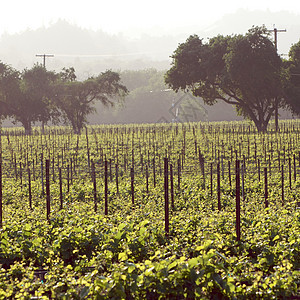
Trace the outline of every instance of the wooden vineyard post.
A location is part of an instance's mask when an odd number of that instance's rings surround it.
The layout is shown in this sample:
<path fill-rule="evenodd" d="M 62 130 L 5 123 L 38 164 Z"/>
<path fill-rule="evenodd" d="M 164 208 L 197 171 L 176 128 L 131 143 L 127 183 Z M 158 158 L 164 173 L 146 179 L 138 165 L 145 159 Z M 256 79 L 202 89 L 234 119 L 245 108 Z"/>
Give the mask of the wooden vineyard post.
<path fill-rule="evenodd" d="M 63 207 L 63 198 L 62 183 L 62 171 L 60 167 L 59 169 L 59 178 L 60 194 L 60 209 L 64 208 Z"/>
<path fill-rule="evenodd" d="M 244 185 L 245 169 L 244 162 L 245 164 L 245 160 L 243 160 L 242 163 L 242 168 L 240 165 L 240 170 L 242 181 L 242 195 L 243 201 L 245 200 L 245 196 Z"/>
<path fill-rule="evenodd" d="M 174 204 L 174 181 L 173 170 L 173 166 L 174 165 L 170 164 L 170 185 L 171 201 L 171 207 L 174 212 L 175 205 Z"/>
<path fill-rule="evenodd" d="M 16 155 L 15 153 L 14 156 L 14 167 L 16 182 L 18 179 L 17 168 Z"/>
<path fill-rule="evenodd" d="M 105 179 L 105 192 L 104 190 L 105 196 L 105 201 L 104 206 L 105 204 L 104 210 L 104 214 L 107 215 L 108 215 L 108 167 L 107 160 L 105 160 L 104 181 Z"/>
<path fill-rule="evenodd" d="M 220 183 L 220 165 L 218 162 L 217 167 L 217 189 L 218 205 L 218 210 L 221 211 L 221 198 Z"/>
<path fill-rule="evenodd" d="M 204 161 L 204 157 L 201 152 L 199 148 L 198 152 L 199 154 L 199 162 L 203 178 L 203 186 L 205 189 L 205 168 Z"/>
<path fill-rule="evenodd" d="M 88 129 L 89 128 L 85 127 L 86 135 L 86 143 L 87 151 L 87 155 L 88 161 L 87 159 L 88 165 L 88 169 L 90 173 L 90 153 L 89 144 L 88 133 Z"/>
<path fill-rule="evenodd" d="M 294 153 L 293 157 L 294 171 L 294 181 L 296 181 L 297 177 L 297 173 L 296 160 L 296 156 Z"/>
<path fill-rule="evenodd" d="M 118 164 L 116 164 L 115 167 L 115 175 L 116 179 L 115 177 L 116 183 L 117 194 L 119 195 L 119 186 L 118 171 Z"/>
<path fill-rule="evenodd" d="M 229 183 L 230 187 L 232 187 L 231 176 L 231 164 L 229 160 L 228 162 L 228 171 Z"/>
<path fill-rule="evenodd" d="M 74 160 L 70 159 L 70 165 L 69 169 L 70 175 L 70 180 L 72 186 L 73 184 L 73 161 Z"/>
<path fill-rule="evenodd" d="M 289 158 L 289 185 L 291 190 L 292 186 L 292 175 L 291 172 L 292 174 L 291 167 L 291 158 Z"/>
<path fill-rule="evenodd" d="M 135 203 L 134 198 L 134 169 L 132 166 L 130 170 L 131 184 L 131 196 L 132 204 L 134 207 L 134 201 Z"/>
<path fill-rule="evenodd" d="M 149 175 L 148 170 L 148 166 L 147 164 L 145 168 L 146 176 L 146 190 L 148 194 L 149 192 Z"/>
<path fill-rule="evenodd" d="M 55 160 L 53 156 L 52 163 L 52 179 L 54 183 L 55 181 Z"/>
<path fill-rule="evenodd" d="M 269 207 L 268 206 L 268 178 L 267 169 L 265 166 L 264 171 L 264 175 L 265 191 L 265 208 Z"/>
<path fill-rule="evenodd" d="M 3 220 L 3 215 L 2 198 L 2 187 L 3 189 L 2 182 L 2 148 L 0 148 L 0 228 L 2 228 Z M 0 140 L 1 138 L 1 133 L 0 135 Z M 0 142 L 1 144 L 1 139 Z"/>
<path fill-rule="evenodd" d="M 23 185 L 22 174 L 22 163 L 21 162 L 19 163 L 20 171 L 19 176 L 20 176 L 21 190 Z"/>
<path fill-rule="evenodd" d="M 70 168 L 68 164 L 67 166 L 67 191 L 68 195 L 70 191 Z"/>
<path fill-rule="evenodd" d="M 32 163 L 32 170 L 33 180 L 37 179 L 36 178 L 35 173 L 35 162 L 33 158 Z"/>
<path fill-rule="evenodd" d="M 180 175 L 181 177 L 181 168 L 180 157 L 177 162 L 178 166 L 178 175 L 177 173 L 178 177 L 178 191 L 180 191 L 180 186 L 181 180 Z"/>
<path fill-rule="evenodd" d="M 169 201 L 168 184 L 168 158 L 164 158 L 164 189 L 165 207 L 165 231 L 167 237 L 169 234 Z"/>
<path fill-rule="evenodd" d="M 222 176 L 223 181 L 224 179 L 224 167 L 223 158 L 223 154 L 221 157 L 221 164 Z"/>
<path fill-rule="evenodd" d="M 236 237 L 237 241 L 240 241 L 240 234 L 241 236 L 240 229 L 240 161 L 238 160 L 236 160 Z"/>
<path fill-rule="evenodd" d="M 210 166 L 210 189 L 211 199 L 213 195 L 213 163 L 211 163 Z"/>
<path fill-rule="evenodd" d="M 281 170 L 281 166 L 280 157 L 280 151 L 278 151 L 278 166 L 279 172 Z"/>
<path fill-rule="evenodd" d="M 49 160 L 46 160 L 46 199 L 47 215 L 47 221 L 50 222 L 50 173 L 49 175 L 50 164 Z"/>
<path fill-rule="evenodd" d="M 27 169 L 28 177 L 28 185 L 29 201 L 29 207 L 32 211 L 32 198 L 31 183 L 31 173 L 29 168 Z"/>
<path fill-rule="evenodd" d="M 42 191 L 42 195 L 44 195 L 44 176 L 43 172 L 44 174 L 43 169 L 44 169 L 43 164 L 43 152 L 41 155 L 41 177 Z"/>
<path fill-rule="evenodd" d="M 258 179 L 260 182 L 260 161 L 258 158 Z"/>
<path fill-rule="evenodd" d="M 282 164 L 281 169 L 281 183 L 282 197 L 282 203 L 284 206 L 284 167 Z"/>
<path fill-rule="evenodd" d="M 156 177 L 155 162 L 155 158 L 153 158 L 153 183 L 154 189 L 156 186 Z"/>
<path fill-rule="evenodd" d="M 93 187 L 94 204 L 94 210 L 96 214 L 97 212 L 97 193 L 96 180 L 95 165 L 93 161 L 91 161 L 91 169 L 92 173 Z"/>
<path fill-rule="evenodd" d="M 112 175 L 113 177 L 112 172 L 112 159 L 109 159 L 109 170 L 110 182 L 112 182 Z"/>

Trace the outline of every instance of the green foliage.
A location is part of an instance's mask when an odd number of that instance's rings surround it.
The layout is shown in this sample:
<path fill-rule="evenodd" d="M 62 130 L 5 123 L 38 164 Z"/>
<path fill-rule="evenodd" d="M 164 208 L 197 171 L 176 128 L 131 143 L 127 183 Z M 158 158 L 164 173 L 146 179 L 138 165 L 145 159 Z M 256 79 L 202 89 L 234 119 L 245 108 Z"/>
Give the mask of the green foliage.
<path fill-rule="evenodd" d="M 280 123 L 280 133 L 257 134 L 254 127 L 245 123 L 226 123 L 208 124 L 200 123 L 155 125 L 105 126 L 89 127 L 87 131 L 89 142 L 89 158 L 95 162 L 98 212 L 94 212 L 94 194 L 88 162 L 86 134 L 75 135 L 70 128 L 51 128 L 52 133 L 41 135 L 36 130 L 32 136 L 20 135 L 20 131 L 7 130 L 2 132 L 1 140 L 3 160 L 3 225 L 0 231 L 0 299 L 29 299 L 33 297 L 61 299 L 278 299 L 288 299 L 299 295 L 300 281 L 300 246 L 299 173 L 298 155 L 299 149 L 299 121 Z M 170 210 L 170 231 L 167 236 L 164 230 L 164 212 L 162 159 L 165 155 L 170 157 L 174 172 L 175 205 Z M 236 155 L 241 161 L 245 155 L 244 189 L 241 195 L 241 241 L 236 241 L 235 223 L 236 219 L 234 172 L 232 167 L 230 186 L 227 164 L 234 161 Z M 42 192 L 40 159 L 42 152 L 44 157 L 55 158 L 53 175 L 52 162 L 50 171 L 51 215 L 48 223 L 45 214 L 45 196 Z M 285 174 L 289 173 L 289 160 L 295 157 L 297 179 L 292 179 L 290 188 L 286 175 L 284 204 L 281 197 L 281 175 L 277 168 L 283 165 Z M 265 209 L 263 175 L 258 179 L 257 159 L 260 159 L 261 167 L 272 167 L 269 178 L 269 207 Z M 108 161 L 112 160 L 112 173 L 108 177 L 108 215 L 104 215 L 104 178 L 103 161 L 105 156 Z M 222 210 L 217 210 L 216 173 L 216 161 L 225 168 L 220 180 Z M 135 205 L 131 204 L 131 185 L 129 173 L 132 158 L 135 163 Z M 32 170 L 35 161 L 35 177 L 32 171 L 32 209 L 29 208 L 27 166 Z M 60 210 L 60 192 L 57 172 L 59 166 L 62 170 L 63 208 Z M 177 167 L 178 158 L 183 159 L 179 189 Z M 195 141 L 204 163 L 205 183 L 199 161 L 199 151 L 195 151 Z M 118 191 L 116 185 L 114 164 L 119 164 Z M 145 168 L 147 164 L 149 173 L 149 190 L 146 189 Z M 210 169 L 213 163 L 213 193 L 211 196 Z M 154 187 L 153 159 L 156 167 L 156 184 Z"/>
<path fill-rule="evenodd" d="M 54 101 L 63 114 L 64 119 L 69 121 L 75 133 L 80 133 L 86 122 L 86 116 L 96 110 L 92 105 L 96 100 L 100 101 L 105 105 L 113 105 L 115 99 L 123 99 L 128 92 L 126 87 L 120 83 L 120 77 L 118 73 L 110 71 L 111 70 L 102 73 L 96 77 L 92 77 L 82 82 L 76 80 L 75 70 L 72 68 L 68 69 L 64 69 L 60 74 L 61 82 L 56 83 L 54 87 L 55 93 Z"/>
<path fill-rule="evenodd" d="M 274 46 L 267 36 L 265 28 L 256 27 L 251 29 L 245 35 L 225 36 L 219 36 L 212 38 L 206 43 L 196 35 L 190 36 L 185 43 L 180 44 L 172 56 L 173 59 L 172 66 L 166 74 L 165 81 L 174 91 L 183 90 L 191 90 L 194 95 L 202 97 L 205 103 L 212 105 L 219 99 L 229 104 L 235 105 L 239 114 L 252 120 L 259 131 L 265 131 L 271 117 L 272 117 L 277 106 L 283 106 L 283 88 L 281 82 L 281 60 L 277 53 Z"/>
<path fill-rule="evenodd" d="M 9 101 L 16 101 L 19 96 L 19 82 L 20 76 L 19 72 L 18 72 L 11 67 L 1 62 L 0 65 L 0 117 L 4 117 L 11 116 L 14 112 L 13 108 L 9 105 Z"/>
<path fill-rule="evenodd" d="M 291 110 L 295 115 L 300 115 L 300 96 L 299 98 L 300 90 L 300 41 L 293 45 L 290 50 L 289 55 L 290 60 L 285 62 L 285 66 L 286 76 L 288 80 L 284 82 L 286 84 L 285 88 L 285 92 L 287 100 L 287 104 Z"/>

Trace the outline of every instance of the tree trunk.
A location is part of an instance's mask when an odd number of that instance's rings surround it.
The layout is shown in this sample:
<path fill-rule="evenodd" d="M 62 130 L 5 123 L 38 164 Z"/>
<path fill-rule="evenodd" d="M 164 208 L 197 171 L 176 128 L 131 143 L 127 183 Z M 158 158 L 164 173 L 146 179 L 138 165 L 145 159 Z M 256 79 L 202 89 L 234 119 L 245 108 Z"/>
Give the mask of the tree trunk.
<path fill-rule="evenodd" d="M 269 121 L 267 117 L 266 121 L 262 116 L 262 119 L 260 118 L 257 119 L 257 118 L 251 120 L 254 122 L 258 132 L 261 133 L 263 133 L 267 131 L 268 123 Z"/>
<path fill-rule="evenodd" d="M 31 135 L 32 133 L 32 126 L 30 121 L 25 121 L 27 122 L 22 122 L 23 126 L 25 130 L 25 135 Z"/>
<path fill-rule="evenodd" d="M 278 108 L 279 102 L 278 104 L 278 99 L 276 99 L 275 102 L 275 128 L 277 133 L 278 131 L 278 118 L 279 120 Z"/>
<path fill-rule="evenodd" d="M 74 133 L 79 135 L 81 132 L 81 127 L 80 129 L 78 125 L 75 120 L 73 123 L 73 121 L 71 122 L 73 130 Z"/>
<path fill-rule="evenodd" d="M 46 133 L 45 132 L 45 122 L 43 121 L 42 120 L 41 129 L 42 134 Z"/>

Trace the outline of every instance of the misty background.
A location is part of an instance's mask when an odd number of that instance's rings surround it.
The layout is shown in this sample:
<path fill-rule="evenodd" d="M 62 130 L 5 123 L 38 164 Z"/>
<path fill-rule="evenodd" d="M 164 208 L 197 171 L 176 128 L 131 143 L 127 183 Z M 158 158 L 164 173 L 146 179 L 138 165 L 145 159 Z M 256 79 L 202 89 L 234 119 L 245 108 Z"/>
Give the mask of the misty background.
<path fill-rule="evenodd" d="M 174 114 L 181 121 L 222 121 L 241 120 L 232 106 L 222 103 L 211 106 L 204 105 L 202 100 L 169 91 L 163 82 L 163 75 L 170 67 L 171 59 L 170 57 L 180 43 L 185 42 L 190 35 L 197 34 L 201 38 L 206 39 L 220 34 L 225 35 L 244 33 L 253 26 L 260 26 L 264 24 L 268 29 L 286 29 L 286 32 L 278 33 L 278 53 L 287 59 L 290 47 L 300 39 L 300 16 L 286 11 L 277 12 L 240 9 L 234 13 L 225 15 L 216 22 L 202 26 L 185 26 L 172 31 L 159 27 L 154 27 L 146 31 L 126 31 L 115 34 L 110 34 L 100 30 L 89 30 L 63 20 L 58 21 L 46 27 L 44 26 L 34 30 L 26 29 L 21 32 L 13 34 L 3 33 L 0 38 L 0 60 L 21 71 L 25 68 L 31 68 L 34 64 L 43 62 L 41 57 L 36 57 L 37 54 L 50 54 L 55 56 L 46 59 L 46 69 L 58 72 L 65 67 L 75 67 L 77 79 L 82 80 L 110 69 L 120 73 L 123 82 L 131 92 L 124 103 L 117 104 L 114 108 L 105 108 L 100 104 L 96 104 L 97 112 L 91 115 L 88 120 L 90 124 L 113 123 L 152 123 L 164 121 L 169 122 L 174 121 Z M 290 113 L 281 110 L 281 118 L 292 118 Z M 10 122 L 6 120 L 3 125 L 10 126 Z"/>

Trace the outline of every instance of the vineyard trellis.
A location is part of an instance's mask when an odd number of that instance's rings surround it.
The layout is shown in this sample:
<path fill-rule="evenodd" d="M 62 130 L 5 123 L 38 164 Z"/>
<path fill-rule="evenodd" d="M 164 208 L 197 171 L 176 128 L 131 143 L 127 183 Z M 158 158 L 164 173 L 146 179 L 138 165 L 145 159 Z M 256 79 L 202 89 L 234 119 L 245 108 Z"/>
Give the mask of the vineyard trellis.
<path fill-rule="evenodd" d="M 119 179 L 130 176 L 131 180 L 131 198 L 134 205 L 134 176 L 144 177 L 148 184 L 151 177 L 147 170 L 152 170 L 153 184 L 155 188 L 157 178 L 162 175 L 163 157 L 156 151 L 160 147 L 159 142 L 150 144 L 150 136 L 163 138 L 166 132 L 171 133 L 173 137 L 178 136 L 181 129 L 182 134 L 178 140 L 181 148 L 175 150 L 174 140 L 165 147 L 165 155 L 172 166 L 179 165 L 172 172 L 172 176 L 178 176 L 178 189 L 180 189 L 180 177 L 198 173 L 202 173 L 203 187 L 209 182 L 212 197 L 214 187 L 218 196 L 218 207 L 221 208 L 220 197 L 220 178 L 229 180 L 230 187 L 232 181 L 231 166 L 234 161 L 241 160 L 242 192 L 242 198 L 245 198 L 245 179 L 254 180 L 257 176 L 260 182 L 262 170 L 268 170 L 269 175 L 281 173 L 282 193 L 282 200 L 284 196 L 284 173 L 288 174 L 290 188 L 292 188 L 292 178 L 295 183 L 300 171 L 300 151 L 297 152 L 299 137 L 299 123 L 290 121 L 290 126 L 283 122 L 281 129 L 282 134 L 273 132 L 267 135 L 258 136 L 262 145 L 260 156 L 258 153 L 255 129 L 250 125 L 241 124 L 240 127 L 229 125 L 216 125 L 204 124 L 172 125 L 138 126 L 121 128 L 110 126 L 94 127 L 86 128 L 85 135 L 87 161 L 82 165 L 78 165 L 79 140 L 84 136 L 76 135 L 76 143 L 71 144 L 71 140 L 74 136 L 72 131 L 64 128 L 50 129 L 44 136 L 35 131 L 33 136 L 25 136 L 21 130 L 3 130 L 2 137 L 7 139 L 7 146 L 2 150 L 5 154 L 1 164 L 3 181 L 14 176 L 22 185 L 28 185 L 30 208 L 32 204 L 31 179 L 36 180 L 39 176 L 43 195 L 45 186 L 44 179 L 44 166 L 47 161 L 52 172 L 52 182 L 56 182 L 57 172 L 60 179 L 60 199 L 63 203 L 62 186 L 65 181 L 68 193 L 73 182 L 85 178 L 93 178 L 94 190 L 96 190 L 96 184 L 97 178 L 105 178 L 105 189 L 102 193 L 106 198 L 105 215 L 107 212 L 108 177 L 112 183 L 114 174 L 117 187 Z M 237 136 L 233 143 L 237 148 L 230 146 L 226 152 L 224 142 L 229 133 Z M 208 133 L 213 135 L 215 145 L 206 139 L 202 141 L 201 150 L 196 135 L 196 131 L 200 131 L 200 136 L 205 138 Z M 187 132 L 192 133 L 194 142 L 194 155 L 190 145 L 189 153 L 187 154 L 186 136 Z M 250 155 L 250 138 L 252 134 L 255 138 L 254 143 L 254 154 Z M 14 152 L 10 140 L 15 137 L 18 151 Z M 285 149 L 286 141 L 292 132 L 297 132 L 287 143 L 289 148 Z M 99 139 L 106 138 L 105 146 L 99 147 Z M 117 133 L 117 144 L 112 144 L 111 137 Z M 55 138 L 51 146 L 47 141 L 53 133 Z M 91 167 L 91 153 L 94 145 L 97 153 L 92 153 L 92 171 Z M 185 163 L 187 156 L 190 156 L 189 163 Z M 95 141 L 89 141 L 89 130 L 91 137 Z M 146 143 L 149 142 L 147 151 L 145 151 Z M 29 152 L 33 160 L 28 160 Z M 26 144 L 26 148 L 22 146 L 21 141 Z M 287 162 L 289 168 L 284 172 Z M 95 212 L 98 206 L 95 200 Z M 96 201 L 97 192 L 95 191 L 94 197 Z M 127 142 L 123 138 L 127 134 Z M 201 151 L 205 151 L 205 159 Z M 66 134 L 67 140 L 62 139 Z M 220 135 L 224 136 L 220 142 Z M 216 184 L 212 178 L 216 177 Z M 205 177 L 210 176 L 210 181 Z M 240 137 L 246 137 L 246 141 Z M 44 163 L 44 157 L 48 158 Z M 148 133 L 149 137 L 144 138 Z M 285 145 L 281 147 L 283 141 Z M 283 147 L 283 151 L 278 150 Z M 40 168 L 36 167 L 40 164 Z"/>
<path fill-rule="evenodd" d="M 24 135 L 21 129 L 2 129 L 1 136 L 0 191 L 0 219 L 2 228 L 9 228 L 11 221 L 9 214 L 14 211 L 16 194 L 30 210 L 27 214 L 34 214 L 38 208 L 51 227 L 60 214 L 66 215 L 73 205 L 88 206 L 86 213 L 111 218 L 115 215 L 131 213 L 142 211 L 148 205 L 153 205 L 151 212 L 158 211 L 150 222 L 161 224 L 166 238 L 170 240 L 176 238 L 174 218 L 189 209 L 194 209 L 195 216 L 202 210 L 209 214 L 235 212 L 234 230 L 230 231 L 239 244 L 246 241 L 245 220 L 251 210 L 267 209 L 284 207 L 293 203 L 293 210 L 298 211 L 300 206 L 299 193 L 300 163 L 300 124 L 298 120 L 281 122 L 278 132 L 272 126 L 268 133 L 258 134 L 252 124 L 243 122 L 223 123 L 158 124 L 148 125 L 115 125 L 89 126 L 83 134 L 76 135 L 68 128 L 47 128 L 43 135 L 36 128 L 31 136 Z M 40 264 L 37 271 L 43 278 L 46 273 Z M 190 215 L 185 220 L 188 225 L 194 218 Z M 94 270 L 96 266 L 88 266 L 93 269 L 85 268 L 86 272 Z M 249 204 L 256 200 L 256 207 Z"/>

